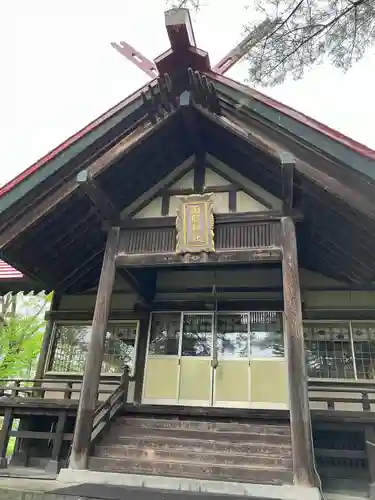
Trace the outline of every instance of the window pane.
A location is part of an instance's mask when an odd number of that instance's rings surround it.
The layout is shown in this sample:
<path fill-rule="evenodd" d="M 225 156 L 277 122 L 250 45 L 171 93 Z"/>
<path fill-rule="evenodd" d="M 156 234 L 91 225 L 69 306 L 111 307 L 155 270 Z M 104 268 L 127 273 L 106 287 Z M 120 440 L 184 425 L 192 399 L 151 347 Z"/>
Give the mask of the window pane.
<path fill-rule="evenodd" d="M 88 349 L 89 342 L 91 335 L 91 326 L 85 325 L 56 325 L 55 333 L 56 335 L 56 340 L 55 349 L 51 366 L 51 371 L 62 372 L 72 372 L 83 373 Z"/>
<path fill-rule="evenodd" d="M 250 341 L 251 357 L 256 358 L 265 358 L 284 357 L 284 345 L 282 316 L 282 312 L 271 312 L 266 311 L 262 312 L 250 312 Z"/>
<path fill-rule="evenodd" d="M 149 350 L 149 354 L 154 355 L 177 355 L 178 353 L 180 330 L 180 325 L 181 317 L 180 313 L 156 313 L 152 315 Z"/>
<path fill-rule="evenodd" d="M 236 358 L 248 357 L 249 353 L 248 352 L 248 314 L 223 314 L 219 313 L 217 317 L 217 347 L 218 357 L 223 358 Z"/>
<path fill-rule="evenodd" d="M 136 338 L 137 330 L 137 322 L 133 322 L 115 326 L 109 325 L 109 330 L 106 335 L 105 345 L 103 357 L 102 369 L 102 373 L 115 373 L 122 374 L 126 366 L 129 368 L 129 373 L 133 374 L 133 365 L 135 361 Z"/>
<path fill-rule="evenodd" d="M 213 318 L 211 314 L 206 315 L 200 314 L 184 314 L 183 325 L 182 352 L 182 356 L 210 356 L 212 347 L 212 326 Z"/>
<path fill-rule="evenodd" d="M 305 345 L 307 356 L 307 364 L 308 376 L 322 378 L 331 378 L 350 379 L 355 378 L 354 373 L 352 353 L 348 322 L 338 323 L 310 323 L 306 322 L 304 325 L 304 331 Z"/>
<path fill-rule="evenodd" d="M 364 323 L 362 322 L 352 322 L 353 341 L 354 347 L 357 376 L 358 379 L 375 379 L 375 323 L 369 322 Z"/>
<path fill-rule="evenodd" d="M 54 354 L 50 370 L 58 372 L 66 372 L 83 373 L 89 345 L 92 329 L 91 325 L 64 325 L 58 324 L 56 327 L 56 341 Z M 119 374 L 123 373 L 125 365 L 128 365 L 131 371 L 133 367 L 137 327 L 137 322 L 133 322 L 125 325 L 114 325 L 109 324 L 104 345 L 103 360 L 101 372 Z"/>

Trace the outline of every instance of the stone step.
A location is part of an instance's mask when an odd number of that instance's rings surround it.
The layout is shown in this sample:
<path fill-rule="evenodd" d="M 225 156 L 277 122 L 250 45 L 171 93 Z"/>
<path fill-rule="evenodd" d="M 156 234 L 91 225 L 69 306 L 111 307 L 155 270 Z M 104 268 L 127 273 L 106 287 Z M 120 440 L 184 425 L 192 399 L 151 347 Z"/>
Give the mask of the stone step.
<path fill-rule="evenodd" d="M 220 465 L 225 466 L 239 466 L 250 467 L 254 465 L 266 467 L 271 466 L 286 468 L 288 469 L 292 467 L 292 457 L 285 457 L 280 454 L 256 453 L 246 455 L 233 452 L 217 453 L 204 450 L 196 451 L 180 449 L 139 448 L 135 446 L 112 445 L 114 446 L 99 446 L 96 451 L 95 455 L 102 458 L 106 458 L 142 460 L 150 460 L 172 462 L 188 462 Z"/>
<path fill-rule="evenodd" d="M 257 466 L 246 467 L 227 465 L 206 464 L 206 463 L 171 461 L 167 462 L 149 459 L 135 459 L 125 458 L 119 459 L 109 458 L 93 457 L 89 459 L 88 466 L 90 470 L 117 472 L 133 474 L 146 474 L 188 478 L 218 480 L 278 485 L 287 484 L 292 484 L 292 473 L 289 469 L 279 466 L 255 467 Z"/>
<path fill-rule="evenodd" d="M 193 429 L 179 428 L 156 428 L 144 427 L 133 425 L 120 425 L 111 427 L 108 433 L 104 435 L 101 444 L 105 444 L 118 443 L 124 438 L 132 437 L 137 438 L 145 436 L 154 436 L 155 438 L 168 437 L 182 439 L 190 439 L 202 441 L 214 441 L 218 442 L 222 441 L 231 442 L 236 444 L 241 443 L 262 443 L 278 445 L 291 445 L 291 439 L 290 435 L 250 432 L 243 433 L 223 432 L 225 431 L 217 432 L 201 431 Z"/>
<path fill-rule="evenodd" d="M 195 453 L 208 452 L 214 452 L 219 454 L 230 453 L 234 453 L 248 455 L 266 453 L 272 455 L 279 455 L 287 458 L 292 456 L 292 449 L 290 444 L 279 444 L 252 442 L 233 442 L 232 440 L 194 439 L 166 436 L 159 437 L 154 435 L 150 436 L 123 436 L 119 439 L 118 435 L 112 434 L 104 438 L 97 448 L 103 448 L 119 447 L 123 449 L 127 447 L 136 447 L 142 449 L 190 451 Z"/>
<path fill-rule="evenodd" d="M 281 435 L 290 435 L 290 428 L 289 424 L 269 424 L 248 422 L 248 423 L 240 422 L 207 421 L 201 420 L 180 420 L 172 418 L 168 419 L 129 417 L 120 417 L 115 421 L 115 426 L 135 426 L 150 429 L 177 429 L 192 430 L 208 432 L 245 433 L 270 434 Z"/>

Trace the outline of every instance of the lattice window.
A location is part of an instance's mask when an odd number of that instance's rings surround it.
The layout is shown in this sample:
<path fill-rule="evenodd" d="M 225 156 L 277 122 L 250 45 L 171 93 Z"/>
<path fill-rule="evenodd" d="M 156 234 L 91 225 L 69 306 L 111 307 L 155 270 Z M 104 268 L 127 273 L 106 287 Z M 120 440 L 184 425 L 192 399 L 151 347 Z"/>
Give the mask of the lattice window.
<path fill-rule="evenodd" d="M 78 324 L 56 324 L 54 332 L 55 338 L 54 346 L 55 345 L 50 364 L 50 370 L 54 372 L 71 373 L 83 373 L 92 331 L 91 325 Z M 133 321 L 119 324 L 109 324 L 104 346 L 102 369 L 102 373 L 121 374 L 125 366 L 129 367 L 131 376 L 133 373 L 135 360 L 138 329 L 138 321 Z"/>
<path fill-rule="evenodd" d="M 348 322 L 338 322 L 312 323 L 306 322 L 304 325 L 305 347 L 306 345 L 308 375 L 311 377 L 320 378 L 351 379 L 355 378 L 355 373 L 352 348 L 350 334 L 350 327 Z"/>
<path fill-rule="evenodd" d="M 355 322 L 353 321 L 351 325 L 352 327 L 353 342 L 355 361 L 357 376 L 358 379 L 375 379 L 375 324 L 370 322 Z"/>

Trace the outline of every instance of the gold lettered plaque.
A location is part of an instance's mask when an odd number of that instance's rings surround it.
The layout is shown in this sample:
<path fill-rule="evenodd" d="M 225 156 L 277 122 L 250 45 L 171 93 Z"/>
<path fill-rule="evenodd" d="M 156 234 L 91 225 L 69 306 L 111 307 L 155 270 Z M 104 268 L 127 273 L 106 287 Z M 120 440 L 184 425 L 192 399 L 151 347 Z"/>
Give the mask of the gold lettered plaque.
<path fill-rule="evenodd" d="M 177 211 L 176 225 L 177 231 L 177 239 L 176 252 L 180 254 L 192 253 L 211 252 L 215 252 L 214 243 L 214 223 L 212 199 L 212 194 L 204 194 L 202 195 L 191 195 L 180 198 L 180 205 Z"/>

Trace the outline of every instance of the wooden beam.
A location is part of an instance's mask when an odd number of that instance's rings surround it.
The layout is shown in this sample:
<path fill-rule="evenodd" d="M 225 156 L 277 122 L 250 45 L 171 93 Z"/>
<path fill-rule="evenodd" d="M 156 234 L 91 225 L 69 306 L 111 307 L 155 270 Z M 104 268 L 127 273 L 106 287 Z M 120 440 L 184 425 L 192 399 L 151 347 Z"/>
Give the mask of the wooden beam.
<path fill-rule="evenodd" d="M 191 146 L 196 158 L 194 165 L 194 193 L 204 193 L 205 171 L 205 149 L 199 135 L 195 109 L 193 107 L 193 98 L 190 91 L 185 91 L 180 95 L 179 102 L 180 107 L 184 124 Z"/>
<path fill-rule="evenodd" d="M 218 251 L 214 253 L 202 255 L 200 254 L 190 254 L 182 255 L 174 253 L 154 254 L 133 254 L 119 253 L 116 258 L 116 265 L 130 267 L 162 267 L 191 265 L 228 264 L 235 264 L 255 262 L 281 262 L 281 250 L 273 247 L 267 248 L 248 250 Z"/>
<path fill-rule="evenodd" d="M 87 464 L 91 440 L 91 436 L 94 412 L 97 404 L 98 392 L 107 323 L 110 311 L 110 306 L 116 271 L 115 258 L 117 251 L 119 239 L 119 228 L 112 228 L 108 233 L 107 242 L 104 256 L 96 301 L 92 326 L 92 332 L 87 355 L 75 428 L 69 467 L 73 469 L 87 469 Z"/>
<path fill-rule="evenodd" d="M 319 186 L 323 190 L 328 192 L 339 198 L 357 211 L 375 221 L 375 201 L 360 187 L 360 183 L 352 184 L 348 183 L 343 175 L 340 177 L 330 169 L 332 173 L 324 172 L 306 161 L 296 159 L 296 172 L 302 174 Z M 215 115 L 200 107 L 196 106 L 200 113 L 204 114 L 207 118 L 219 124 L 228 131 L 247 142 L 254 147 L 269 155 L 272 159 L 279 160 L 283 150 L 278 143 L 266 138 L 266 132 L 269 136 L 271 130 L 273 137 L 278 134 L 267 125 L 257 122 L 251 126 L 240 125 L 233 120 L 239 122 L 238 117 L 232 115 L 226 107 L 226 113 L 228 119 Z M 346 174 L 345 169 L 341 168 L 342 174 Z M 285 142 L 290 141 L 286 137 Z"/>
<path fill-rule="evenodd" d="M 294 179 L 295 159 L 289 152 L 281 153 L 282 182 L 282 190 L 283 210 L 284 214 L 289 215 L 293 208 L 293 203 L 294 201 L 293 196 L 294 192 L 293 185 Z"/>
<path fill-rule="evenodd" d="M 215 214 L 215 224 L 227 224 L 239 222 L 247 223 L 258 222 L 263 222 L 280 221 L 284 215 L 281 212 L 266 211 L 262 212 L 247 212 L 239 213 Z M 140 228 L 174 227 L 175 227 L 176 221 L 176 217 L 154 217 L 156 218 L 142 219 L 124 219 L 121 223 L 121 229 Z M 290 217 L 297 222 L 303 220 L 302 214 L 295 209 Z"/>
<path fill-rule="evenodd" d="M 299 274 L 295 228 L 293 220 L 288 217 L 281 219 L 282 263 L 284 299 L 285 329 L 287 353 L 290 406 L 290 414 L 294 481 L 297 485 L 313 487 L 315 482 L 314 475 L 313 452 L 311 423 L 308 394 L 308 384 L 303 331 L 301 297 L 299 279 Z"/>
<path fill-rule="evenodd" d="M 149 304 L 149 300 L 146 297 L 145 293 L 140 284 L 133 274 L 133 273 L 124 267 L 118 267 L 117 270 L 118 274 L 126 281 L 139 298 L 142 305 L 146 306 Z"/>
<path fill-rule="evenodd" d="M 46 316 L 47 318 L 51 317 L 55 321 L 75 321 L 79 322 L 84 321 L 84 322 L 88 321 L 91 322 L 93 317 L 94 311 L 92 310 L 59 310 L 61 311 L 51 312 L 50 317 L 47 313 Z M 123 310 L 115 310 L 110 313 L 109 317 L 109 321 L 136 320 L 143 318 L 145 314 L 138 312 Z"/>
<path fill-rule="evenodd" d="M 78 173 L 76 180 L 78 184 L 90 199 L 103 220 L 110 224 L 110 226 L 114 226 L 118 225 L 120 219 L 120 215 L 107 195 L 100 186 L 97 181 L 94 180 L 90 172 L 86 169 Z"/>
<path fill-rule="evenodd" d="M 67 199 L 79 188 L 75 178 L 67 180 L 39 203 L 22 216 L 12 225 L 3 231 L 0 235 L 0 249 L 4 247 L 10 243 L 22 233 L 35 224 L 43 217 L 51 211 L 60 203 Z M 101 156 L 90 164 L 87 169 L 94 178 L 105 170 L 112 164 L 119 160 L 122 156 L 148 137 L 155 131 L 163 126 L 174 115 L 174 111 L 154 125 L 148 122 L 142 121 L 138 123 L 136 127 L 132 127 L 130 132 L 122 139 Z"/>
<path fill-rule="evenodd" d="M 195 36 L 190 16 L 189 10 L 185 8 L 174 8 L 165 12 L 165 23 L 171 46 L 173 52 L 196 46 Z"/>

